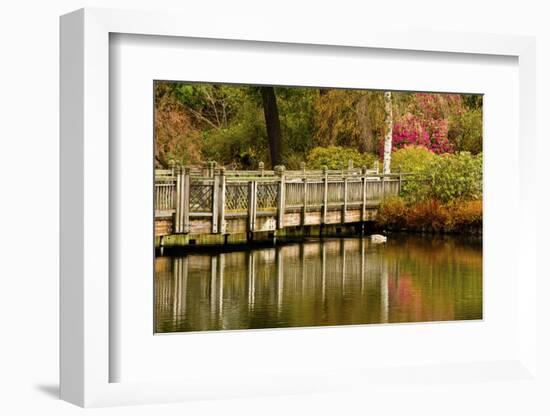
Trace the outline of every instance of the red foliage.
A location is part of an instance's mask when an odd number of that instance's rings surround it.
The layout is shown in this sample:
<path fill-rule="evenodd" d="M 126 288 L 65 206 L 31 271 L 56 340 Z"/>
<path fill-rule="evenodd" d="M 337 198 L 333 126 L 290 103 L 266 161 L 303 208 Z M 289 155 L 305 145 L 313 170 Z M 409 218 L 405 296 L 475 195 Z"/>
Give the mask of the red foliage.
<path fill-rule="evenodd" d="M 464 111 L 459 94 L 441 94 L 415 93 L 414 107 L 409 111 L 393 123 L 392 146 L 392 150 L 396 150 L 410 145 L 423 146 L 437 154 L 450 153 L 454 151 L 453 146 L 448 137 L 449 129 L 449 114 L 457 114 Z M 381 141 L 379 149 L 380 155 L 383 155 L 383 141 Z"/>

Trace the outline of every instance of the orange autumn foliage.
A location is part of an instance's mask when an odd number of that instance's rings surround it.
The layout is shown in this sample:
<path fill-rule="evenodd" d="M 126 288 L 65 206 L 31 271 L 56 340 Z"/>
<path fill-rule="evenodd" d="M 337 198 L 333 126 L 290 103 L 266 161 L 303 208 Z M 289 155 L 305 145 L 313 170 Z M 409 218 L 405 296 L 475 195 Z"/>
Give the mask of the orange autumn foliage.
<path fill-rule="evenodd" d="M 434 199 L 430 199 L 412 204 L 407 204 L 402 198 L 390 198 L 383 203 L 379 211 L 377 221 L 381 227 L 393 230 L 403 230 L 419 232 L 474 233 L 481 233 L 482 225 L 482 200 L 459 201 L 444 203 Z"/>

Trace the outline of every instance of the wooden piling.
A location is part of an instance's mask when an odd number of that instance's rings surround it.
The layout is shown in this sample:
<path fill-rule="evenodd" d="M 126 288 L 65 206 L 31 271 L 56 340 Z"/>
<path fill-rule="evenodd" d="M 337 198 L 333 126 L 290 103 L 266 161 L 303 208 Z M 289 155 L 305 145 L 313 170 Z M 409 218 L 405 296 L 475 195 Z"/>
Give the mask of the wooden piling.
<path fill-rule="evenodd" d="M 182 198 L 181 200 L 183 205 L 182 208 L 182 224 L 181 229 L 183 233 L 188 233 L 190 228 L 189 217 L 189 204 L 190 182 L 190 170 L 184 167 L 182 170 L 183 185 L 182 186 Z"/>
<path fill-rule="evenodd" d="M 225 234 L 226 230 L 225 220 L 226 190 L 226 183 L 225 168 L 221 167 L 219 172 L 220 182 L 219 187 L 220 185 L 219 202 L 219 215 L 218 232 L 221 234 Z"/>
<path fill-rule="evenodd" d="M 249 182 L 248 193 L 248 232 L 254 232 L 255 228 L 256 216 L 256 202 L 257 182 L 253 180 Z"/>
<path fill-rule="evenodd" d="M 304 175 L 303 180 L 303 202 L 302 215 L 302 219 L 301 223 L 303 227 L 306 224 L 307 208 L 307 197 L 308 189 L 307 176 Z"/>
<path fill-rule="evenodd" d="M 218 233 L 218 223 L 219 219 L 218 212 L 219 214 L 220 194 L 220 177 L 218 174 L 214 174 L 214 177 L 212 187 L 213 187 L 212 192 L 212 222 L 211 220 L 212 228 L 212 233 L 214 234 Z"/>
<path fill-rule="evenodd" d="M 278 187 L 277 202 L 277 226 L 276 224 L 277 229 L 283 229 L 284 227 L 285 200 L 285 187 L 286 189 L 285 180 L 285 166 L 276 166 L 275 172 L 279 177 Z"/>
<path fill-rule="evenodd" d="M 327 220 L 328 204 L 328 168 L 325 164 L 325 166 L 323 166 L 323 177 L 324 187 L 322 213 L 322 217 L 321 222 L 322 224 L 326 224 Z"/>
<path fill-rule="evenodd" d="M 176 175 L 176 189 L 175 208 L 174 225 L 174 229 L 175 233 L 183 233 L 183 211 L 184 207 L 183 194 L 183 185 L 184 178 L 182 174 L 182 167 L 178 165 L 175 171 Z"/>
<path fill-rule="evenodd" d="M 367 192 L 367 170 L 366 166 L 363 166 L 362 171 L 362 200 L 361 217 L 361 221 L 364 222 L 366 221 L 366 214 Z"/>

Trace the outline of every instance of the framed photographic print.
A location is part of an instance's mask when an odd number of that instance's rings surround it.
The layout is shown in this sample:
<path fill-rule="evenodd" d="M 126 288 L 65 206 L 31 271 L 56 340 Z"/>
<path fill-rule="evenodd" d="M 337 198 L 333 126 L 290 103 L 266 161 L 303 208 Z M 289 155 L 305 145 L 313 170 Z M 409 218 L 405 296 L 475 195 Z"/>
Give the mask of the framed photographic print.
<path fill-rule="evenodd" d="M 223 25 L 208 29 L 192 22 L 182 27 L 178 15 L 87 9 L 61 17 L 61 396 L 81 406 L 92 406 L 341 390 L 378 389 L 384 383 L 462 379 L 469 382 L 526 380 L 534 374 L 535 325 L 534 216 L 525 214 L 531 208 L 529 158 L 519 141 L 534 135 L 534 39 L 474 34 L 401 33 L 397 28 L 324 36 L 322 31 L 304 34 L 267 25 L 261 30 L 244 25 L 239 36 Z M 508 219 L 516 217 L 524 231 L 511 244 L 500 236 Z"/>

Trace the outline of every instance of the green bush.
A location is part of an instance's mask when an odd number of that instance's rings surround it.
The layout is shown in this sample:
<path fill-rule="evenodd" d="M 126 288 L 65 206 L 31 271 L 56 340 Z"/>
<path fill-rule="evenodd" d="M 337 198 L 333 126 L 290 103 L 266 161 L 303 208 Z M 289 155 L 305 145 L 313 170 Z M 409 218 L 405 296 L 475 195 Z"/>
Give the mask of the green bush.
<path fill-rule="evenodd" d="M 426 199 L 429 195 L 430 188 L 426 186 L 426 172 L 430 172 L 430 168 L 434 161 L 441 157 L 422 146 L 408 146 L 392 153 L 392 159 L 391 163 L 393 172 L 400 170 L 401 172 L 414 174 L 406 179 L 402 186 L 402 196 L 409 201 L 420 201 Z"/>
<path fill-rule="evenodd" d="M 483 166 L 481 153 L 475 156 L 468 152 L 461 152 L 453 154 L 435 155 L 433 159 L 426 163 L 420 164 L 411 171 L 416 174 L 404 183 L 402 190 L 402 196 L 409 202 L 419 202 L 428 199 L 434 199 L 444 203 L 460 200 L 477 200 L 482 198 L 482 172 Z"/>
<path fill-rule="evenodd" d="M 260 111 L 251 108 L 243 117 L 243 119 L 235 122 L 224 128 L 214 129 L 207 131 L 203 134 L 204 140 L 203 153 L 206 160 L 214 160 L 223 165 L 232 166 L 238 169 L 256 169 L 259 162 L 269 163 L 269 157 L 263 115 Z"/>
<path fill-rule="evenodd" d="M 424 171 L 427 165 L 433 161 L 438 157 L 435 153 L 422 146 L 407 146 L 392 153 L 391 160 L 392 171 L 396 172 L 399 168 L 401 172 L 416 173 Z"/>
<path fill-rule="evenodd" d="M 377 159 L 375 155 L 370 153 L 362 153 L 352 148 L 348 148 L 337 146 L 330 146 L 328 147 L 316 147 L 309 152 L 306 162 L 308 168 L 313 169 L 320 169 L 324 166 L 326 166 L 330 169 L 342 169 L 347 167 L 349 160 L 353 160 L 354 167 L 361 167 L 365 166 L 371 168 Z"/>
<path fill-rule="evenodd" d="M 468 152 L 454 153 L 456 154 L 444 155 L 438 158 L 429 166 L 431 192 L 432 196 L 443 202 L 447 202 L 457 200 L 474 200 L 481 199 L 482 195 L 482 174 L 483 166 L 481 153 L 474 156 Z"/>
<path fill-rule="evenodd" d="M 449 125 L 449 139 L 453 145 L 455 150 L 460 151 L 467 151 L 476 154 L 480 153 L 482 150 L 482 133 L 483 129 L 482 120 L 482 108 L 476 108 L 466 111 L 457 113 L 451 117 Z"/>

